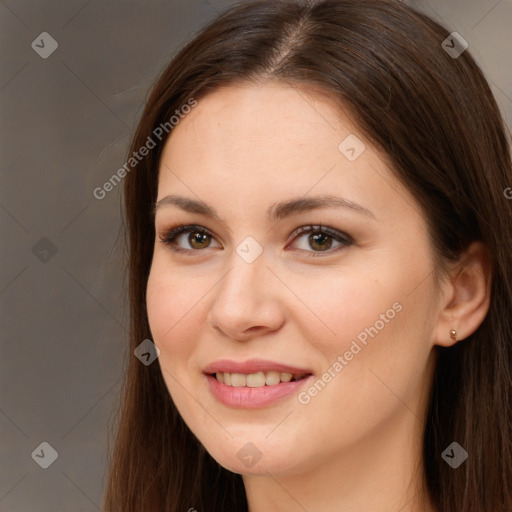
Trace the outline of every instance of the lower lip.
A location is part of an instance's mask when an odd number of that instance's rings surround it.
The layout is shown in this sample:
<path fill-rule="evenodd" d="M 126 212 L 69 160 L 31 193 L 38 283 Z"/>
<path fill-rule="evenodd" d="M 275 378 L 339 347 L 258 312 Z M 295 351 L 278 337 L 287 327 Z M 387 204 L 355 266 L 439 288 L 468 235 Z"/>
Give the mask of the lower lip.
<path fill-rule="evenodd" d="M 210 375 L 206 375 L 210 389 L 215 398 L 225 405 L 238 408 L 253 408 L 264 407 L 275 403 L 282 399 L 291 395 L 308 380 L 312 375 L 299 380 L 276 384 L 271 386 L 251 387 L 235 387 L 227 385 L 218 381 L 215 376 Z"/>

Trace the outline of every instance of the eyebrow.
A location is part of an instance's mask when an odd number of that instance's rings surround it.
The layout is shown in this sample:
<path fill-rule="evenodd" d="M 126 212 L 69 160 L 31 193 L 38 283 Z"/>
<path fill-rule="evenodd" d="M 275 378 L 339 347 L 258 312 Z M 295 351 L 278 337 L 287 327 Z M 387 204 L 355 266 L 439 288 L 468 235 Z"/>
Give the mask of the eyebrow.
<path fill-rule="evenodd" d="M 347 208 L 371 218 L 375 219 L 375 215 L 368 209 L 357 203 L 348 200 L 344 198 L 330 195 L 321 195 L 312 197 L 291 199 L 291 200 L 275 203 L 268 208 L 266 213 L 269 220 L 274 221 L 281 220 L 292 215 L 316 209 L 330 208 Z M 202 201 L 177 195 L 169 195 L 164 197 L 155 204 L 153 210 L 153 216 L 162 207 L 170 205 L 174 205 L 185 211 L 192 213 L 196 213 L 215 218 L 223 222 L 215 209 Z"/>

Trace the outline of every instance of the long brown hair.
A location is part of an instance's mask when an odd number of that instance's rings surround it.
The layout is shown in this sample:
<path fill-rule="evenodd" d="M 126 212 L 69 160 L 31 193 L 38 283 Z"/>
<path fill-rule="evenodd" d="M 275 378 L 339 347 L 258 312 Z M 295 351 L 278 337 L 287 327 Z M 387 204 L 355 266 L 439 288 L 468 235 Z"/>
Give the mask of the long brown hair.
<path fill-rule="evenodd" d="M 456 58 L 441 46 L 451 32 L 425 15 L 395 0 L 344 0 L 296 1 L 248 1 L 234 5 L 207 25 L 177 53 L 152 89 L 128 153 L 137 152 L 182 106 L 221 86 L 244 81 L 279 80 L 294 86 L 313 86 L 325 92 L 351 113 L 365 135 L 388 155 L 396 174 L 417 199 L 427 219 L 433 248 L 440 262 L 455 260 L 472 241 L 480 240 L 488 247 L 492 262 L 492 295 L 488 314 L 478 330 L 468 338 L 448 348 L 436 347 L 438 358 L 424 433 L 423 465 L 427 494 L 437 512 L 492 512 L 512 510 L 512 236 L 512 203 L 503 192 L 512 186 L 512 163 L 504 123 L 489 86 L 468 50 Z M 247 504 L 241 476 L 227 471 L 212 459 L 182 420 L 168 392 L 158 364 L 144 365 L 132 355 L 129 360 L 104 502 L 106 512 L 188 511 L 247 511 Z M 155 234 L 152 210 L 157 194 L 159 161 L 164 141 L 173 133 L 168 124 L 163 138 L 125 177 L 124 192 L 128 257 L 130 309 L 130 354 L 145 339 L 151 337 L 146 308 L 146 287 L 152 258 Z M 455 440 L 470 454 L 464 464 L 454 471 L 440 455 Z"/>

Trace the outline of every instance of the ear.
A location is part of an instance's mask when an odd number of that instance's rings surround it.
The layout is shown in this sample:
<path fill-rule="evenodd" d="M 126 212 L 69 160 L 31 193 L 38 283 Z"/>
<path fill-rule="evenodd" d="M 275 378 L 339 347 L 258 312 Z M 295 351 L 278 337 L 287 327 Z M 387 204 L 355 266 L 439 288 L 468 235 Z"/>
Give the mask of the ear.
<path fill-rule="evenodd" d="M 491 291 L 492 275 L 491 263 L 486 246 L 480 242 L 473 242 L 464 253 L 451 271 L 448 279 L 441 285 L 442 289 L 439 316 L 434 332 L 434 345 L 450 346 L 474 333 L 484 320 L 489 308 Z M 456 332 L 455 336 L 449 335 L 453 328 Z"/>

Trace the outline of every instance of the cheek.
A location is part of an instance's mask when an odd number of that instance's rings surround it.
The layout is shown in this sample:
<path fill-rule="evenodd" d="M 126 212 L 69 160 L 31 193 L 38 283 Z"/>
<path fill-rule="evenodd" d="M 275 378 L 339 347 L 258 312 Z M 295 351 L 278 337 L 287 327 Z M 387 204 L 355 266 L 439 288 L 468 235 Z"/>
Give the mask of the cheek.
<path fill-rule="evenodd" d="M 159 265 L 153 265 L 148 280 L 146 296 L 146 301 L 149 324 L 154 343 L 161 349 L 160 359 L 163 364 L 176 366 L 194 350 L 194 333 L 198 323 L 193 321 L 200 308 L 201 291 L 190 285 L 190 281 L 180 277 L 178 273 L 165 270 L 160 270 Z M 172 351 L 172 357 L 168 356 Z"/>
<path fill-rule="evenodd" d="M 395 274 L 393 279 L 378 283 L 371 280 L 365 283 L 366 287 L 355 290 L 351 300 L 346 294 L 350 287 L 339 293 L 338 316 L 330 315 L 336 334 L 329 343 L 318 344 L 317 349 L 322 350 L 326 358 L 326 372 L 334 373 L 335 377 L 325 376 L 330 381 L 325 386 L 321 383 L 307 395 L 303 395 L 304 402 L 311 398 L 308 408 L 321 416 L 330 411 L 332 422 L 348 432 L 358 432 L 362 422 L 369 427 L 375 425 L 405 403 L 410 404 L 411 409 L 421 412 L 414 398 L 423 384 L 431 350 L 430 333 L 432 328 L 431 312 L 425 301 L 433 294 L 431 282 L 425 282 L 412 294 L 408 277 L 400 278 Z M 335 432 L 329 425 L 318 425 L 315 429 L 318 436 L 333 436 L 332 443 L 337 443 Z"/>
<path fill-rule="evenodd" d="M 322 353 L 325 369 L 340 375 L 330 387 L 333 393 L 332 400 L 336 402 L 355 392 L 371 404 L 378 398 L 383 401 L 390 393 L 379 377 L 393 389 L 405 395 L 418 384 L 430 352 L 430 335 L 432 328 L 432 312 L 429 305 L 434 292 L 430 279 L 424 280 L 429 271 L 423 263 L 409 263 L 405 260 L 384 262 L 372 269 L 369 264 L 365 269 L 351 269 L 338 275 L 336 279 L 316 281 L 316 289 L 323 293 L 311 293 L 311 280 L 303 280 L 296 293 L 308 298 L 308 304 L 318 317 L 308 314 L 312 322 L 301 321 L 309 342 L 318 353 Z M 340 355 L 344 360 L 333 369 Z"/>
<path fill-rule="evenodd" d="M 388 329 L 399 315 L 398 311 L 404 308 L 405 287 L 399 275 L 383 272 L 382 268 L 373 275 L 367 270 L 363 272 L 356 269 L 349 269 L 323 276 L 318 279 L 304 277 L 294 283 L 294 292 L 307 306 L 307 310 L 301 303 L 300 307 L 306 311 L 300 320 L 302 327 L 310 332 L 309 338 L 318 349 L 331 355 L 341 353 L 349 348 L 352 340 L 359 338 L 363 342 L 373 334 Z"/>
<path fill-rule="evenodd" d="M 195 415 L 201 415 L 201 410 L 196 410 L 187 390 L 193 389 L 189 379 L 194 374 L 191 362 L 198 344 L 193 341 L 199 339 L 197 315 L 201 306 L 198 302 L 201 297 L 198 291 L 194 292 L 194 287 L 190 287 L 190 281 L 180 277 L 179 273 L 170 273 L 166 268 L 160 269 L 158 264 L 153 264 L 148 281 L 146 299 L 149 325 L 154 342 L 161 351 L 158 360 L 168 392 L 181 415 L 189 425 L 196 423 Z"/>

